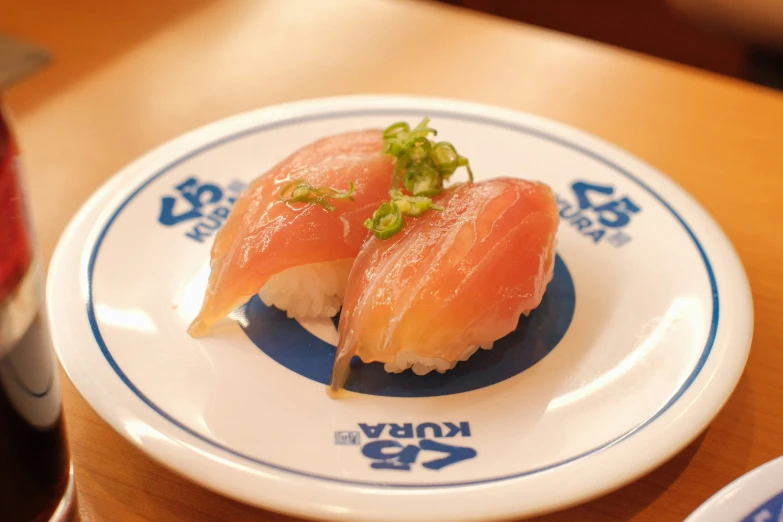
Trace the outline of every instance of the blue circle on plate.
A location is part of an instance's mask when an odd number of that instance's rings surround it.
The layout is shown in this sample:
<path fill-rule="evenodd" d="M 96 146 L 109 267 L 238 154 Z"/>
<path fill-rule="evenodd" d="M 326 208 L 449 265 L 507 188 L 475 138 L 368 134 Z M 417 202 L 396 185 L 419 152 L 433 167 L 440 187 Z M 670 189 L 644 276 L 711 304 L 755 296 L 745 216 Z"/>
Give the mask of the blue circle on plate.
<path fill-rule="evenodd" d="M 455 368 L 443 374 L 434 371 L 420 377 L 409 370 L 398 374 L 386 373 L 381 363 L 352 365 L 351 375 L 345 387 L 352 392 L 374 395 L 396 397 L 428 397 L 454 394 L 478 389 L 498 383 L 523 372 L 545 357 L 562 339 L 569 327 L 575 311 L 575 291 L 572 278 L 562 258 L 558 255 L 555 262 L 554 275 L 539 306 L 528 317 L 522 316 L 516 330 L 496 342 L 491 350 L 480 350 L 466 361 L 458 363 Z M 330 383 L 336 348 L 307 331 L 296 320 L 287 318 L 285 312 L 265 305 L 256 295 L 242 310 L 240 323 L 245 333 L 254 344 L 276 362 L 302 376 L 325 385 Z"/>

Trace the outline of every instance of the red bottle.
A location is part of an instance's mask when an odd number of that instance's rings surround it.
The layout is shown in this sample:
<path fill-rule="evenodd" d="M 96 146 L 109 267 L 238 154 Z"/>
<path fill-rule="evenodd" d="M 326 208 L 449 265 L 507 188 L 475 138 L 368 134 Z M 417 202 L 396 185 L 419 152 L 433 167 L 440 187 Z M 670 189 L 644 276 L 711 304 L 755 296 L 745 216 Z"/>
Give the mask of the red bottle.
<path fill-rule="evenodd" d="M 41 272 L 36 260 L 31 233 L 31 224 L 26 209 L 18 149 L 0 99 L 0 521 L 37 522 L 75 520 L 76 514 L 72 472 L 63 422 L 58 370 L 42 311 Z"/>

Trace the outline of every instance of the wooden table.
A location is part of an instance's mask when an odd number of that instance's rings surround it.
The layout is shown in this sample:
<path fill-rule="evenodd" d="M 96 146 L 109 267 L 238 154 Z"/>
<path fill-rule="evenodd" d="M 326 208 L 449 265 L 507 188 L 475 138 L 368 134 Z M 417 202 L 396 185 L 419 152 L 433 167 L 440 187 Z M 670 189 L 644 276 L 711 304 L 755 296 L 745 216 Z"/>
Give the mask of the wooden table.
<path fill-rule="evenodd" d="M 409 93 L 453 97 L 505 106 L 563 121 L 616 143 L 672 176 L 711 212 L 735 244 L 747 270 L 754 293 L 756 331 L 748 366 L 733 396 L 705 433 L 683 452 L 642 479 L 604 497 L 541 520 L 598 520 L 679 521 L 729 481 L 783 453 L 783 320 L 783 236 L 779 229 L 783 184 L 783 95 L 770 91 L 570 37 L 434 4 L 401 0 L 154 1 L 114 2 L 95 0 L 7 2 L 0 6 L 0 30 L 46 45 L 56 55 L 55 65 L 7 93 L 6 100 L 16 114 L 42 253 L 47 261 L 68 219 L 102 182 L 139 154 L 187 130 L 237 112 L 295 99 L 353 93 Z M 192 484 L 152 462 L 99 419 L 65 379 L 64 398 L 84 518 L 93 521 L 291 521 L 288 517 L 264 512 L 230 501 Z"/>

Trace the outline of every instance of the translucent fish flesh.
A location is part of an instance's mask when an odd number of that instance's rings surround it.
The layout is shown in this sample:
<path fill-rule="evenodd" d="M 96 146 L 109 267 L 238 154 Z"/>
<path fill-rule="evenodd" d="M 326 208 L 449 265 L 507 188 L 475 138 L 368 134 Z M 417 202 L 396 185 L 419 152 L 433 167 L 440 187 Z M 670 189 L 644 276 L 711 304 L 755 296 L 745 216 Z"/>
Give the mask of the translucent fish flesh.
<path fill-rule="evenodd" d="M 201 310 L 187 331 L 194 336 L 204 335 L 212 326 L 256 294 L 272 276 L 292 267 L 355 258 L 368 232 L 362 223 L 388 196 L 388 189 L 393 170 L 392 159 L 382 153 L 383 139 L 380 129 L 341 134 L 323 139 L 301 149 L 255 180 L 239 198 L 223 227 L 216 236 L 211 252 L 211 271 Z M 351 181 L 356 185 L 352 200 L 329 200 L 335 209 L 330 211 L 320 205 L 312 203 L 284 202 L 280 196 L 280 188 L 294 180 L 302 180 L 316 188 L 327 187 L 346 192 Z"/>
<path fill-rule="evenodd" d="M 380 362 L 393 365 L 401 360 L 411 365 L 414 361 L 454 363 L 516 329 L 520 315 L 538 306 L 553 275 L 556 232 L 560 221 L 553 191 L 544 184 L 513 179 L 499 178 L 460 186 L 447 192 L 436 201 L 445 210 L 428 212 L 422 217 L 408 220 L 402 232 L 387 240 L 372 238 L 365 243 L 350 272 L 339 327 L 339 341 L 331 385 L 334 392 L 342 388 L 348 376 L 350 359 L 357 354 L 364 362 Z"/>

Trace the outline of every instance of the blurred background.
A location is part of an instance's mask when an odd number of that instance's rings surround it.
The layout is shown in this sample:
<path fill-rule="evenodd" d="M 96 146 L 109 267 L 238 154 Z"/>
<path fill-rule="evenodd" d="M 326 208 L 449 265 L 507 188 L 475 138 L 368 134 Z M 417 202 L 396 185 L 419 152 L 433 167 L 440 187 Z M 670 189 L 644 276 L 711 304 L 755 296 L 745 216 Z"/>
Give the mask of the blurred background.
<path fill-rule="evenodd" d="M 783 0 L 511 0 L 437 0 L 441 2 L 523 22 L 625 48 L 672 61 L 779 89 L 783 88 Z"/>

